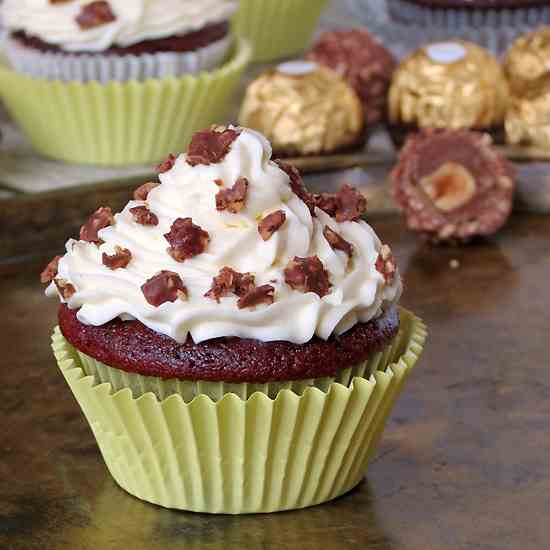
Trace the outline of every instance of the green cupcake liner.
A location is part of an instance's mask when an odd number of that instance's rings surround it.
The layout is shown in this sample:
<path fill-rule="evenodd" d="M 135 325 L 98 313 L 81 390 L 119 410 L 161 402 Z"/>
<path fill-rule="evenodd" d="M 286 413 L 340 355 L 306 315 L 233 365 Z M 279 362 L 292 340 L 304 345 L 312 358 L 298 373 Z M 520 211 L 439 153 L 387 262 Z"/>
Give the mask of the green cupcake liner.
<path fill-rule="evenodd" d="M 320 15 L 328 0 L 240 0 L 239 9 L 233 21 L 234 29 L 237 35 L 242 36 L 249 40 L 253 47 L 253 60 L 265 62 L 292 56 L 301 52 L 305 49 L 312 37 L 317 25 Z"/>
<path fill-rule="evenodd" d="M 154 163 L 160 161 L 170 153 L 184 150 L 194 132 L 224 119 L 232 95 L 250 59 L 251 49 L 245 40 L 240 39 L 229 61 L 219 69 L 181 78 L 169 78 L 139 82 L 111 82 L 107 84 L 52 81 L 31 78 L 0 65 L 0 95 L 11 115 L 21 127 L 37 152 L 46 156 L 69 162 L 110 166 Z"/>
<path fill-rule="evenodd" d="M 140 499 L 166 507 L 200 512 L 233 514 L 269 512 L 301 508 L 325 502 L 345 493 L 360 482 L 381 435 L 384 425 L 409 373 L 421 354 L 427 333 L 424 324 L 410 312 L 401 310 L 402 327 L 385 365 L 381 362 L 369 378 L 355 377 L 348 386 L 335 382 L 324 391 L 316 387 L 308 387 L 299 395 L 291 389 L 281 389 L 274 400 L 258 390 L 246 399 L 227 392 L 218 402 L 205 395 L 198 395 L 188 403 L 177 393 L 160 401 L 152 391 L 135 398 L 129 388 L 114 392 L 110 382 L 101 383 L 95 375 L 86 375 L 79 355 L 56 329 L 53 338 L 53 348 L 59 367 L 88 420 L 110 473 L 121 487 Z"/>
<path fill-rule="evenodd" d="M 384 369 L 395 355 L 395 351 L 401 342 L 399 334 L 384 350 L 373 354 L 369 359 L 353 367 L 341 370 L 336 377 L 328 377 L 280 382 L 256 383 L 235 383 L 166 379 L 150 376 L 144 376 L 108 366 L 79 351 L 75 350 L 85 375 L 94 376 L 98 383 L 110 383 L 113 393 L 127 388 L 131 390 L 134 398 L 139 397 L 145 393 L 152 392 L 160 401 L 172 395 L 179 394 L 186 403 L 190 402 L 199 395 L 204 395 L 215 401 L 221 400 L 226 393 L 232 393 L 245 400 L 258 391 L 274 399 L 281 390 L 288 389 L 301 396 L 308 387 L 315 387 L 325 392 L 329 390 L 331 384 L 336 382 L 345 386 L 349 386 L 355 377 L 367 378 L 380 367 Z M 56 334 L 62 335 L 57 328 Z"/>

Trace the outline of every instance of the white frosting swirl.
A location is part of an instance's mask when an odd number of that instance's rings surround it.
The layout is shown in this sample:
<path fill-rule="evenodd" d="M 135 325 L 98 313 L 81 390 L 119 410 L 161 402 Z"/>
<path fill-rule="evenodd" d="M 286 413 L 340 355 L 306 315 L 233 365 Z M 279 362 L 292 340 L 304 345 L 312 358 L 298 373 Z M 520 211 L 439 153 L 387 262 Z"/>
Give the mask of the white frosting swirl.
<path fill-rule="evenodd" d="M 374 267 L 382 244 L 371 227 L 363 221 L 338 223 L 318 207 L 314 218 L 305 204 L 291 189 L 288 176 L 271 159 L 271 147 L 263 136 L 251 130 L 243 130 L 222 162 L 217 164 L 190 166 L 184 154 L 180 156 L 171 170 L 160 175 L 161 184 L 149 193 L 146 204 L 159 218 L 159 226 L 142 226 L 134 221 L 128 209 L 145 203 L 131 200 L 120 214 L 115 215 L 115 224 L 100 231 L 99 236 L 104 243 L 100 247 L 83 241 L 68 240 L 67 252 L 59 263 L 59 277 L 71 282 L 77 290 L 67 304 L 72 308 L 80 308 L 77 319 L 86 324 L 101 325 L 115 318 L 136 318 L 152 329 L 183 342 L 190 332 L 195 342 L 223 336 L 235 336 L 266 341 L 279 340 L 304 343 L 316 335 L 326 340 L 332 333 L 343 333 L 358 322 L 366 322 L 378 315 L 382 307 L 398 300 L 403 288 L 398 274 L 390 285 Z M 235 296 L 222 298 L 220 304 L 203 296 L 211 286 L 212 280 L 224 266 L 256 275 L 256 285 L 271 284 L 275 287 L 275 302 L 271 305 L 260 305 L 252 309 L 238 309 Z M 304 257 L 318 255 L 330 275 L 331 293 L 321 298 L 313 292 L 305 293 L 292 289 L 285 283 L 283 270 L 294 256 Z M 209 233 L 211 240 L 205 252 L 181 263 L 174 261 L 167 253 L 168 244 L 163 235 L 168 232 L 175 219 L 187 217 Z M 179 273 L 189 291 L 188 301 L 167 302 L 156 308 L 148 304 L 141 291 L 141 284 L 161 270 L 170 270 Z M 233 182 L 243 175 L 249 182 L 245 208 L 237 214 L 216 210 L 215 197 L 219 190 L 214 180 Z M 258 219 L 279 209 L 285 210 L 286 222 L 265 242 L 258 233 Z M 112 271 L 102 264 L 102 252 L 113 253 L 115 245 L 128 248 L 133 255 L 128 267 Z M 323 235 L 323 229 L 327 225 L 354 246 L 354 253 L 349 263 L 346 253 L 333 250 Z M 48 291 L 52 294 L 58 293 L 53 282 Z"/>
<path fill-rule="evenodd" d="M 22 30 L 29 35 L 37 37 L 48 43 L 60 46 L 67 51 L 102 51 L 114 45 L 125 47 L 144 41 L 180 35 L 200 29 L 210 24 L 228 20 L 236 10 L 237 2 L 229 0 L 109 0 L 111 8 L 116 17 L 115 21 L 88 29 L 82 29 L 75 20 L 84 5 L 89 4 L 91 0 L 73 0 L 61 3 L 52 3 L 48 0 L 5 0 L 2 9 L 2 15 L 5 26 L 11 30 Z"/>

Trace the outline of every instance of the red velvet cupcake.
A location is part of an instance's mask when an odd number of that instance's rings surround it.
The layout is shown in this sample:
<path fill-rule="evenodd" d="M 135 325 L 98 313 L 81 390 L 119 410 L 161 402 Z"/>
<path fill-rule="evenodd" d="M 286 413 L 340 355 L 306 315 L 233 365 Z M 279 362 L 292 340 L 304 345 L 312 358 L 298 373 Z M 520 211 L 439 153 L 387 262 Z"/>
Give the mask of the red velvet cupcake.
<path fill-rule="evenodd" d="M 124 488 L 143 499 L 170 507 L 215 512 L 256 512 L 301 507 L 333 498 L 357 483 L 400 386 L 420 352 L 426 332 L 418 319 L 397 307 L 402 285 L 392 253 L 363 220 L 367 201 L 348 185 L 335 194 L 310 195 L 295 168 L 272 161 L 270 145 L 260 134 L 244 128 L 208 129 L 195 135 L 185 155 L 171 157 L 160 166 L 159 182 L 142 185 L 122 212 L 114 216 L 108 207 L 97 210 L 81 229 L 79 241 L 68 240 L 66 254 L 53 260 L 41 276 L 44 282 L 51 281 L 48 293 L 60 296 L 59 330 L 54 337 L 54 349 L 62 370 L 90 422 L 111 472 Z M 321 470 L 302 492 L 283 488 L 285 478 L 305 475 L 303 457 L 312 453 L 325 455 Z M 186 476 L 195 470 L 203 483 L 211 475 L 221 483 L 198 493 L 186 484 Z M 357 449 L 346 459 L 350 472 L 339 478 L 335 467 L 352 448 Z M 271 435 L 267 440 L 252 426 L 263 422 Z M 280 445 L 291 445 L 290 455 L 279 461 Z M 126 449 L 119 436 L 138 443 Z M 260 473 L 271 480 L 271 487 L 260 483 Z M 265 457 L 273 454 L 276 465 L 268 466 Z M 138 423 L 127 423 L 128 415 L 143 419 Z M 188 455 L 189 448 L 197 446 L 197 454 Z M 152 475 L 144 465 L 155 463 Z M 226 464 L 219 472 L 214 464 Z"/>

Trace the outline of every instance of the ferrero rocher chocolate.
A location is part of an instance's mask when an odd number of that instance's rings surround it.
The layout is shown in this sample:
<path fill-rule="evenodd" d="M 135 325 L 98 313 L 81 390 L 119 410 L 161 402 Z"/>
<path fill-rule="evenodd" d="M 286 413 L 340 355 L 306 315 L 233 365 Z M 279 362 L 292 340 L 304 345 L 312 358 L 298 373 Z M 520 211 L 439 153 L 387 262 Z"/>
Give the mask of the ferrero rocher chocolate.
<path fill-rule="evenodd" d="M 532 85 L 522 96 L 516 96 L 511 98 L 505 121 L 506 136 L 508 143 L 550 149 L 550 76 Z"/>
<path fill-rule="evenodd" d="M 389 95 L 389 119 L 391 124 L 454 129 L 462 128 L 485 129 L 503 125 L 508 95 L 508 87 L 501 68 L 496 58 L 486 50 L 474 44 L 463 41 L 453 41 L 429 44 L 414 53 L 404 60 L 394 74 Z"/>
<path fill-rule="evenodd" d="M 363 137 L 364 119 L 362 105 L 356 93 L 344 79 L 332 70 L 320 66 L 313 62 L 296 61 L 282 64 L 260 76 L 248 87 L 239 117 L 240 124 L 261 132 L 271 141 L 275 153 L 280 156 L 326 154 L 351 147 L 359 143 Z"/>
<path fill-rule="evenodd" d="M 543 27 L 538 30 L 519 37 L 510 48 L 507 53 L 504 62 L 504 70 L 510 86 L 511 91 L 513 95 L 522 95 L 528 92 L 535 83 L 545 76 L 550 74 L 550 27 Z"/>

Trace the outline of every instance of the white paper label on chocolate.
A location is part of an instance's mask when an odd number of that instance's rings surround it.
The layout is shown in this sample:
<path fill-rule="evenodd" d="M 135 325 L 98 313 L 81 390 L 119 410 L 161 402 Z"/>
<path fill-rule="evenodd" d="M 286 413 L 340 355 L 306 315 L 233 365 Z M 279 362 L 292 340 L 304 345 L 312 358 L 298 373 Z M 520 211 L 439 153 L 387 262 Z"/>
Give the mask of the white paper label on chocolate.
<path fill-rule="evenodd" d="M 426 47 L 426 51 L 431 60 L 438 63 L 447 64 L 451 64 L 466 58 L 466 49 L 461 44 L 452 42 L 442 42 L 433 44 Z"/>
<path fill-rule="evenodd" d="M 278 65 L 276 70 L 280 73 L 291 76 L 302 76 L 313 73 L 318 67 L 317 63 L 308 61 L 290 61 Z"/>

